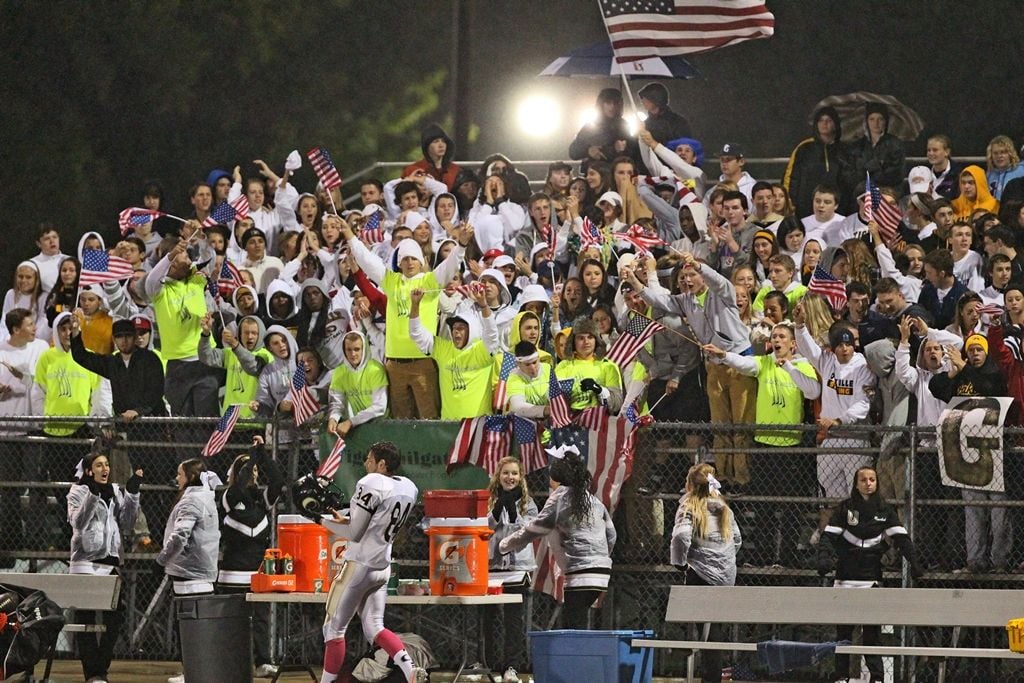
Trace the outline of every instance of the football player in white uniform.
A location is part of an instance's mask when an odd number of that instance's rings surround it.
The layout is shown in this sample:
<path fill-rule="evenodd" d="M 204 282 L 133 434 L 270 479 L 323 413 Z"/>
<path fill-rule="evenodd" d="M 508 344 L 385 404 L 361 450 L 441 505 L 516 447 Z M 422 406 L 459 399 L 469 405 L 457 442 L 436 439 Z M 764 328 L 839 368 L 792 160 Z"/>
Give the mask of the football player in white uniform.
<path fill-rule="evenodd" d="M 346 628 L 358 612 L 366 641 L 384 649 L 412 683 L 416 683 L 422 669 L 414 670 L 413 662 L 397 635 L 384 627 L 383 619 L 394 539 L 406 521 L 419 493 L 413 482 L 396 474 L 401 464 L 401 455 L 394 443 L 384 441 L 373 444 L 368 452 L 364 463 L 367 473 L 357 484 L 350 506 L 350 517 L 344 517 L 332 510 L 333 518 L 324 517 L 324 525 L 348 540 L 342 568 L 332 583 L 328 597 L 323 633 L 325 641 L 324 669 L 320 683 L 335 683 L 344 660 Z"/>

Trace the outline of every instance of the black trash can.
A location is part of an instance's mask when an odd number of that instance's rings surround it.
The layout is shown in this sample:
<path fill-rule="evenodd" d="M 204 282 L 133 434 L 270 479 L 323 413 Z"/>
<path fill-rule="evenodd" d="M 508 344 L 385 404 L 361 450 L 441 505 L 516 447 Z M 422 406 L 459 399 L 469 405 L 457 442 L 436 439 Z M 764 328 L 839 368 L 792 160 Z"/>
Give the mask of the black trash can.
<path fill-rule="evenodd" d="M 243 595 L 207 595 L 194 597 L 175 597 L 174 608 L 178 623 L 184 676 L 186 683 L 249 683 L 253 680 L 252 653 L 251 610 Z"/>

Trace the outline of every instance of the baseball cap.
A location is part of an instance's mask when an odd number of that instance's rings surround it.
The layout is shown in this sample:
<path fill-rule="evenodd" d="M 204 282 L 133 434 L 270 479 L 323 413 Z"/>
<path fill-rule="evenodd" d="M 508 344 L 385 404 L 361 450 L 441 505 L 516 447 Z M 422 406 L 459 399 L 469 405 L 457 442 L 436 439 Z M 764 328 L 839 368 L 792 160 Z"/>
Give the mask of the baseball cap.
<path fill-rule="evenodd" d="M 548 173 L 556 171 L 566 171 L 571 173 L 572 169 L 572 165 L 566 162 L 562 161 L 558 161 L 551 163 L 548 167 Z"/>
<path fill-rule="evenodd" d="M 130 336 L 134 337 L 136 333 L 136 325 L 130 320 L 125 319 L 115 320 L 112 326 L 112 337 L 125 336 Z"/>
<path fill-rule="evenodd" d="M 495 259 L 503 255 L 504 255 L 504 251 L 500 249 L 495 248 L 489 250 L 483 254 L 483 258 L 485 261 L 488 260 Z"/>
<path fill-rule="evenodd" d="M 142 317 L 137 317 L 132 320 L 134 328 L 137 333 L 142 332 L 150 332 L 152 329 L 152 322 L 148 318 Z"/>
<path fill-rule="evenodd" d="M 910 193 L 929 193 L 929 186 L 935 178 L 932 171 L 928 166 L 914 166 L 908 175 L 908 182 Z"/>
<path fill-rule="evenodd" d="M 510 266 L 515 267 L 515 262 L 513 258 L 507 255 L 503 254 L 494 259 L 491 265 L 492 268 L 497 268 L 499 269 L 505 266 Z"/>
<path fill-rule="evenodd" d="M 741 158 L 745 156 L 743 149 L 741 146 L 735 143 L 725 143 L 720 151 L 719 156 L 731 156 Z"/>
<path fill-rule="evenodd" d="M 607 191 L 600 196 L 597 202 L 598 205 L 602 202 L 607 202 L 617 206 L 622 206 L 622 198 L 619 193 L 612 191 Z"/>

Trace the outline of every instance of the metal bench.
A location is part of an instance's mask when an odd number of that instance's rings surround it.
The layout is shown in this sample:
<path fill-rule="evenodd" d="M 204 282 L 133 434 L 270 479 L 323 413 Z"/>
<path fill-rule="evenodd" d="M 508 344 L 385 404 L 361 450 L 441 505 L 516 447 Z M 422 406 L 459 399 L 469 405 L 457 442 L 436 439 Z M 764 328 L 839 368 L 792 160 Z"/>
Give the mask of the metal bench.
<path fill-rule="evenodd" d="M 121 579 L 117 575 L 101 576 L 78 574 L 28 573 L 0 572 L 0 584 L 26 589 L 43 591 L 47 596 L 65 610 L 113 611 L 117 608 L 121 587 Z M 64 625 L 63 632 L 93 633 L 104 632 L 106 627 L 101 624 L 72 623 Z M 49 680 L 56 649 L 52 648 L 47 655 L 43 681 Z"/>
<path fill-rule="evenodd" d="M 928 627 L 952 627 L 952 647 L 890 646 L 838 646 L 835 654 L 895 656 L 921 656 L 947 658 L 1024 659 L 1024 655 L 997 648 L 959 648 L 955 646 L 963 627 L 1003 628 L 1010 619 L 1024 617 L 1024 600 L 1017 591 L 972 589 L 890 588 L 861 589 L 805 587 L 703 586 L 672 586 L 666 612 L 666 622 L 819 625 L 847 624 L 854 625 L 868 624 Z M 636 647 L 697 650 L 756 651 L 757 643 L 743 643 L 676 640 L 637 640 L 631 642 Z M 694 659 L 692 651 L 688 658 L 688 678 L 693 679 Z M 939 681 L 945 680 L 945 661 L 940 663 Z"/>

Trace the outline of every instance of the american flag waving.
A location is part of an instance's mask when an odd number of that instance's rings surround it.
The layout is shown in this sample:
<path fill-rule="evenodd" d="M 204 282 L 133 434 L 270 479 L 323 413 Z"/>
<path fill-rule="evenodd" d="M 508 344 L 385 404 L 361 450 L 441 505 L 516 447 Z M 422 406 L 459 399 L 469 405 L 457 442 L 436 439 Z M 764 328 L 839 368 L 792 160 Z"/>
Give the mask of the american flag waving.
<path fill-rule="evenodd" d="M 823 296 L 835 312 L 841 311 L 847 305 L 847 297 L 845 284 L 817 265 L 808 284 L 808 291 Z"/>
<path fill-rule="evenodd" d="M 706 52 L 749 40 L 772 37 L 774 31 L 774 16 L 766 7 L 764 0 L 599 0 L 602 14 L 617 60 L 624 62 L 660 57 Z"/>
<path fill-rule="evenodd" d="M 497 382 L 494 389 L 493 398 L 493 409 L 500 411 L 504 411 L 507 400 L 507 381 L 512 371 L 516 366 L 516 361 L 513 353 L 507 351 L 502 354 L 502 359 Z"/>
<path fill-rule="evenodd" d="M 310 161 L 317 176 L 326 191 L 330 191 L 342 185 L 342 180 L 330 154 L 327 150 L 321 147 L 315 147 L 307 152 L 307 156 Z"/>
<path fill-rule="evenodd" d="M 606 357 L 615 363 L 624 371 L 626 367 L 633 359 L 642 347 L 657 333 L 665 329 L 664 325 L 635 312 L 622 333 L 609 350 Z"/>
<path fill-rule="evenodd" d="M 558 380 L 554 368 L 549 368 L 549 390 L 548 395 L 551 426 L 555 428 L 560 428 L 572 423 L 572 416 L 568 398 L 571 394 L 574 379 Z"/>
<path fill-rule="evenodd" d="M 342 463 L 342 456 L 346 445 L 343 438 L 338 438 L 328 456 L 316 471 L 317 477 L 333 480 L 337 471 Z"/>
<path fill-rule="evenodd" d="M 79 280 L 79 287 L 131 278 L 135 272 L 132 266 L 128 261 L 119 257 L 110 255 L 104 251 L 92 249 L 84 249 L 82 257 L 82 268 Z"/>
<path fill-rule="evenodd" d="M 600 246 L 604 244 L 604 236 L 600 229 L 592 223 L 589 217 L 584 217 L 580 236 L 581 240 L 580 249 L 582 250 L 592 246 Z"/>
<path fill-rule="evenodd" d="M 879 234 L 886 245 L 890 245 L 897 240 L 899 227 L 903 217 L 898 208 L 885 201 L 878 186 L 871 181 L 870 174 L 867 174 L 865 186 L 868 196 L 865 201 L 864 214 L 867 222 L 875 221 L 879 228 Z"/>
<path fill-rule="evenodd" d="M 240 412 L 240 405 L 234 404 L 229 406 L 219 421 L 201 453 L 205 457 L 211 457 L 221 452 L 226 444 L 232 433 L 239 418 Z"/>
<path fill-rule="evenodd" d="M 633 224 L 622 234 L 619 237 L 631 243 L 640 251 L 649 251 L 652 247 L 665 245 L 667 243 L 657 236 L 650 233 L 642 226 L 638 224 Z"/>
<path fill-rule="evenodd" d="M 140 226 L 167 215 L 167 214 L 161 211 L 135 207 L 129 207 L 120 212 L 118 222 L 120 230 L 122 236 L 126 236 L 131 231 Z"/>
<path fill-rule="evenodd" d="M 216 288 L 211 281 L 210 292 L 215 300 L 218 296 L 229 297 L 233 291 L 238 289 L 245 284 L 238 266 L 232 263 L 225 258 L 220 267 L 220 271 L 217 275 Z"/>
<path fill-rule="evenodd" d="M 296 426 L 303 424 L 320 409 L 320 405 L 309 389 L 305 367 L 302 363 L 297 363 L 287 399 L 293 403 L 293 415 Z"/>
<path fill-rule="evenodd" d="M 220 224 L 225 225 L 235 220 L 245 219 L 249 216 L 250 206 L 246 195 L 242 194 L 230 203 L 226 202 L 222 202 L 213 208 L 210 214 L 203 222 L 203 226 L 210 226 Z"/>
<path fill-rule="evenodd" d="M 379 211 L 373 213 L 363 225 L 361 230 L 360 237 L 365 244 L 372 245 L 380 243 L 384 241 L 384 233 L 382 228 L 383 212 Z"/>

